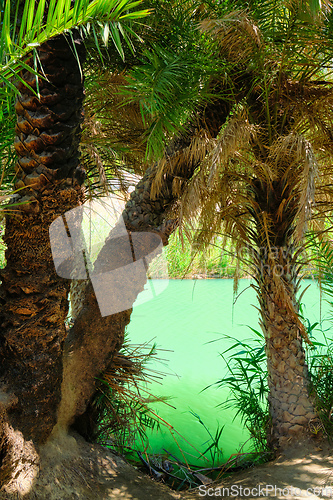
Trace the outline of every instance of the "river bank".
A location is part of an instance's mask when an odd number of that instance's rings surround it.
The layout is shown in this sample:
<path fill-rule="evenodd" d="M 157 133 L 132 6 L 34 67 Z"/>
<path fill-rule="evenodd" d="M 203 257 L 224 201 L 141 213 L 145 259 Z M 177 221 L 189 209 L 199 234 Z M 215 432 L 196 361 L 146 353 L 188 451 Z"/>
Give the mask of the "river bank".
<path fill-rule="evenodd" d="M 162 483 L 154 480 L 139 471 L 105 448 L 87 443 L 79 435 L 71 435 L 60 441 L 54 441 L 43 447 L 40 454 L 39 473 L 30 477 L 26 474 L 19 475 L 11 487 L 0 492 L 0 500 L 61 500 L 197 500 L 205 498 L 230 498 L 238 500 L 259 498 L 283 500 L 320 500 L 333 497 L 333 461 L 329 442 L 321 440 L 310 439 L 297 444 L 268 463 L 235 473 L 214 483 L 203 484 L 194 490 L 179 492 L 170 489 Z"/>

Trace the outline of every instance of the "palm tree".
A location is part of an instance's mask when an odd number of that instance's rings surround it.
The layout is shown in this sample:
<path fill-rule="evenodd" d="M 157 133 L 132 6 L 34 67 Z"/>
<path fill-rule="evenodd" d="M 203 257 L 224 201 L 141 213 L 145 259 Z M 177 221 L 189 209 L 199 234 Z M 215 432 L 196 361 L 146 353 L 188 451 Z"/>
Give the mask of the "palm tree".
<path fill-rule="evenodd" d="M 240 1 L 237 8 L 233 5 L 215 6 L 213 13 L 203 5 L 199 14 L 207 17 L 202 23 L 202 36 L 197 35 L 197 42 L 206 61 L 205 71 L 199 72 L 185 43 L 173 47 L 167 34 L 163 45 L 145 53 L 145 59 L 130 74 L 128 89 L 132 102 L 137 102 L 145 119 L 148 141 L 148 153 L 160 159 L 150 189 L 149 200 L 160 199 L 168 176 L 173 179 L 169 186 L 175 198 L 182 197 L 177 213 L 178 221 L 196 219 L 200 226 L 195 241 L 205 247 L 220 230 L 235 241 L 238 253 L 252 265 L 260 307 L 261 323 L 265 336 L 268 365 L 272 426 L 269 438 L 272 446 L 286 447 L 293 437 L 308 433 L 310 422 L 316 418 L 315 408 L 308 394 L 308 376 L 302 343 L 310 341 L 298 315 L 297 297 L 300 281 L 302 239 L 308 221 L 319 213 L 315 205 L 315 182 L 319 188 L 316 171 L 329 178 L 332 150 L 332 81 L 330 67 L 332 44 L 332 13 L 327 5 L 321 11 L 314 5 L 294 3 L 287 6 L 281 3 L 261 2 L 242 8 Z M 162 154 L 163 142 L 178 130 L 183 130 L 190 121 L 188 140 L 184 147 Z M 188 2 L 193 18 L 198 21 L 194 2 Z M 183 175 L 189 164 L 190 176 Z M 183 93 L 186 80 L 190 89 Z M 327 203 L 332 206 L 326 189 Z M 186 62 L 182 69 L 179 59 Z M 200 88 L 193 83 L 200 81 Z"/>
<path fill-rule="evenodd" d="M 69 1 L 59 3 L 51 2 L 46 11 L 46 2 L 27 1 L 21 11 L 20 4 L 12 16 L 10 1 L 7 0 L 2 19 L 2 56 L 1 77 L 8 87 L 2 88 L 3 110 L 15 89 L 9 76 L 16 75 L 18 82 L 18 96 L 15 106 L 17 117 L 15 144 L 18 159 L 16 165 L 15 201 L 6 210 L 6 229 L 5 236 L 7 265 L 1 274 L 1 331 L 0 338 L 2 390 L 8 395 L 1 402 L 1 483 L 9 480 L 13 472 L 13 456 L 18 432 L 37 446 L 48 438 L 56 421 L 56 412 L 59 404 L 62 375 L 62 348 L 66 334 L 64 322 L 68 308 L 67 300 L 69 281 L 61 278 L 55 273 L 49 241 L 49 227 L 53 220 L 82 202 L 83 194 L 81 187 L 83 180 L 80 169 L 78 148 L 81 132 L 83 92 L 82 65 L 85 51 L 78 28 L 71 32 L 67 30 L 97 18 L 106 23 L 140 17 L 147 12 L 128 12 L 137 5 L 127 1 L 115 2 L 77 2 L 73 7 Z M 6 478 L 7 465 L 10 472 Z"/>
<path fill-rule="evenodd" d="M 209 77 L 216 67 L 213 62 L 205 62 L 207 53 L 203 51 L 198 59 L 198 34 L 196 30 L 197 18 L 192 18 L 195 2 L 170 2 L 157 2 L 159 7 L 149 19 L 149 29 L 159 27 L 158 31 L 140 33 L 146 42 L 132 62 L 132 71 L 114 65 L 112 55 L 105 54 L 105 63 L 111 66 L 98 79 L 106 84 L 98 88 L 93 85 L 93 95 L 88 95 L 91 117 L 98 123 L 90 140 L 99 148 L 97 152 L 102 156 L 102 151 L 113 146 L 115 155 L 120 148 L 125 167 L 144 174 L 128 201 L 122 214 L 122 219 L 129 234 L 137 242 L 137 232 L 141 237 L 142 255 L 148 255 L 161 239 L 166 246 L 170 234 L 178 225 L 180 215 L 177 202 L 185 187 L 202 158 L 202 150 L 191 148 L 194 133 L 197 128 L 201 130 L 202 138 L 195 137 L 197 145 L 207 143 L 208 138 L 214 137 L 224 122 L 229 111 L 229 102 L 215 100 L 210 101 Z M 76 312 L 75 322 L 70 335 L 65 341 L 64 372 L 61 401 L 55 433 L 66 431 L 71 424 L 88 437 L 94 435 L 93 409 L 90 405 L 96 388 L 96 377 L 109 366 L 123 342 L 125 328 L 130 321 L 131 309 L 109 316 L 101 317 L 92 284 L 88 282 L 83 292 L 81 282 L 79 294 L 82 300 Z M 94 270 L 96 274 L 106 273 L 124 264 L 122 257 L 127 255 L 126 241 L 115 237 L 117 229 L 113 229 L 96 261 Z M 165 175 L 157 164 L 147 167 L 146 147 L 149 162 L 154 151 L 158 154 L 165 148 L 166 154 L 165 162 L 173 168 Z M 134 276 L 127 288 L 131 290 L 133 304 L 138 294 L 144 287 L 146 276 Z M 172 124 L 174 106 L 177 119 L 181 121 L 181 127 Z M 167 94 L 171 102 L 163 109 L 163 98 Z M 144 75 L 143 81 L 137 78 L 142 64 Z M 143 109 L 150 109 L 150 114 L 146 115 Z M 147 95 L 150 102 L 143 101 Z M 159 36 L 161 44 L 155 41 Z M 137 91 L 141 99 L 137 99 Z"/>
<path fill-rule="evenodd" d="M 96 299 L 94 287 L 90 281 L 81 283 L 79 304 L 77 304 L 75 321 L 70 334 L 65 341 L 64 370 L 62 389 L 62 398 L 59 408 L 57 425 L 53 433 L 66 431 L 72 425 L 81 432 L 84 427 L 86 438 L 95 435 L 94 422 L 91 417 L 91 409 L 90 403 L 94 396 L 96 388 L 96 377 L 109 368 L 123 343 L 125 330 L 130 320 L 132 309 L 101 317 L 99 304 Z M 179 221 L 179 212 L 177 202 L 188 181 L 192 176 L 201 158 L 201 153 L 192 152 L 191 157 L 173 167 L 172 174 L 167 174 L 160 180 L 158 194 L 153 196 L 153 186 L 159 172 L 158 164 L 148 167 L 132 193 L 121 216 L 130 237 L 135 243 L 136 260 L 145 257 L 147 263 L 152 259 L 155 251 L 160 242 L 167 246 L 170 234 L 177 228 Z M 94 273 L 100 275 L 124 266 L 128 263 L 127 239 L 117 238 L 117 225 L 110 233 L 94 264 Z M 128 282 L 122 277 L 124 290 L 130 290 L 132 307 L 137 296 L 143 289 L 147 279 L 146 274 L 132 274 Z M 188 151 L 192 136 L 188 133 L 180 137 L 169 146 L 168 153 L 169 162 L 180 157 L 184 151 Z M 221 114 L 220 118 L 222 122 L 226 115 Z M 178 182 L 175 191 L 175 178 Z"/>
<path fill-rule="evenodd" d="M 284 447 L 290 442 L 290 438 L 309 432 L 309 423 L 316 418 L 315 410 L 308 394 L 308 375 L 302 343 L 310 341 L 299 318 L 296 294 L 299 289 L 300 279 L 302 240 L 307 222 L 314 214 L 314 189 L 317 170 L 328 173 L 332 150 L 331 104 L 333 87 L 328 63 L 332 44 L 330 36 L 331 12 L 311 12 L 307 6 L 296 3 L 286 7 L 279 4 L 265 4 L 253 5 L 251 11 L 237 10 L 227 13 L 220 19 L 207 19 L 202 24 L 202 29 L 213 36 L 217 43 L 219 56 L 230 68 L 229 78 L 222 83 L 222 93 L 231 97 L 232 107 L 226 122 L 211 145 L 211 149 L 200 164 L 188 185 L 182 201 L 184 216 L 190 218 L 199 217 L 200 227 L 195 239 L 202 245 L 208 245 L 213 235 L 221 231 L 235 241 L 237 252 L 251 264 L 260 307 L 261 326 L 265 335 L 268 369 L 269 399 L 272 424 L 270 439 L 272 445 Z"/>
<path fill-rule="evenodd" d="M 211 10 L 192 1 L 187 3 L 187 36 L 179 43 L 178 37 L 184 22 L 165 25 L 158 44 L 155 36 L 132 72 L 127 86 L 129 103 L 139 103 L 149 158 L 157 157 L 160 161 L 146 172 L 127 205 L 124 214 L 127 230 L 132 233 L 157 233 L 165 243 L 171 230 L 186 217 L 200 216 L 202 228 L 197 240 L 206 245 L 222 225 L 241 247 L 247 246 L 254 269 L 266 338 L 269 363 L 273 432 L 282 447 L 292 433 L 305 432 L 308 421 L 315 415 L 307 394 L 307 379 L 301 335 L 306 335 L 297 315 L 296 294 L 297 262 L 300 232 L 310 211 L 311 180 L 314 169 L 314 158 L 321 167 L 330 153 L 330 115 L 331 83 L 325 67 L 331 50 L 329 22 L 316 12 L 316 24 L 312 14 L 302 7 L 261 4 L 251 6 L 251 14 L 242 10 L 230 12 L 230 6 L 214 7 L 216 19 L 207 21 L 200 36 L 195 29 L 200 16 L 212 15 Z M 62 324 L 67 305 L 65 284 L 51 271 L 47 275 L 54 287 L 56 298 L 48 303 L 56 306 L 59 327 L 54 336 L 42 338 L 43 345 L 57 352 L 47 369 L 57 377 L 54 404 L 40 401 L 35 409 L 44 408 L 50 415 L 39 431 L 35 423 L 21 426 L 28 437 L 36 434 L 36 442 L 47 438 L 55 422 L 55 411 L 59 405 L 57 432 L 65 428 L 79 415 L 83 414 L 95 390 L 95 376 L 106 368 L 121 345 L 125 326 L 130 320 L 130 310 L 102 319 L 91 285 L 88 286 L 84 304 L 70 335 L 65 341 Z M 26 187 L 32 172 L 21 172 L 20 165 L 19 174 L 24 185 L 18 184 L 26 196 L 27 220 L 42 220 L 44 194 L 54 201 L 53 189 L 79 197 L 79 184 L 55 179 L 39 189 Z M 33 314 L 24 314 L 24 306 L 9 334 L 2 337 L 2 348 L 13 334 L 15 352 L 24 345 L 21 330 L 41 317 L 43 304 L 36 302 Z M 96 263 L 96 269 L 107 271 L 118 265 L 114 238 L 109 238 Z M 21 280 L 20 267 L 5 292 L 4 301 L 19 295 L 26 301 L 29 296 L 29 282 L 25 293 Z M 14 421 L 24 420 L 26 411 L 31 411 L 32 405 L 22 410 L 8 399 Z M 31 341 L 30 350 L 33 368 L 37 365 L 35 345 Z M 145 254 L 157 243 L 150 239 L 142 242 Z M 138 280 L 133 290 L 133 300 L 144 284 L 145 278 Z M 61 355 L 63 348 L 65 352 L 60 404 Z M 170 13 L 184 14 L 180 2 L 171 2 L 175 9 Z M 293 374 L 295 381 L 292 389 L 286 378 Z M 24 381 L 35 398 L 31 381 Z M 17 387 L 23 382 L 17 370 Z M 70 170 L 75 167 L 75 147 Z M 42 210 L 34 214 L 34 207 L 42 205 Z M 25 263 L 34 262 L 27 253 Z M 16 383 L 8 377 L 10 388 Z M 161 2 L 161 11 L 169 2 Z M 11 246 L 17 242 L 13 233 Z M 74 206 L 69 198 L 67 208 Z"/>

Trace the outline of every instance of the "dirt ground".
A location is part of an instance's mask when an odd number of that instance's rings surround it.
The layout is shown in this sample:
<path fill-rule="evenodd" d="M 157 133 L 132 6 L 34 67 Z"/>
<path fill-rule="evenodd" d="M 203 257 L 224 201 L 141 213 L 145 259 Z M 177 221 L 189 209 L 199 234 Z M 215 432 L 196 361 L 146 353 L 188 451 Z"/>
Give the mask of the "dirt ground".
<path fill-rule="evenodd" d="M 41 450 L 39 473 L 34 477 L 20 477 L 9 490 L 0 492 L 0 500 L 22 499 L 27 500 L 105 500 L 109 499 L 130 500 L 173 500 L 177 499 L 196 500 L 204 498 L 226 498 L 239 499 L 250 498 L 285 499 L 318 499 L 333 498 L 333 461 L 329 444 L 325 442 L 314 442 L 310 441 L 299 444 L 270 463 L 243 471 L 224 480 L 222 484 L 203 486 L 190 493 L 170 491 L 165 485 L 156 482 L 144 474 L 138 471 L 102 447 L 88 444 L 80 437 L 68 436 L 65 441 L 51 443 Z"/>
<path fill-rule="evenodd" d="M 251 468 L 226 479 L 219 485 L 210 485 L 205 488 L 201 486 L 201 491 L 192 496 L 193 500 L 199 498 L 216 498 L 247 499 L 260 498 L 293 500 L 291 499 L 308 500 L 333 498 L 333 457 L 331 445 L 325 441 L 310 440 L 295 445 L 286 452 L 280 455 L 273 461 L 261 466 Z"/>

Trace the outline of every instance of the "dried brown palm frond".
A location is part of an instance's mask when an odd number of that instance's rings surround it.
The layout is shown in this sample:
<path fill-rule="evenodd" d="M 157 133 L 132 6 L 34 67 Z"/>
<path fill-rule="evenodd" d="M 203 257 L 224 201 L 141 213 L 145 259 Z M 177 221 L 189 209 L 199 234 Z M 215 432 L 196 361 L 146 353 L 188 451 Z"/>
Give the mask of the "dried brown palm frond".
<path fill-rule="evenodd" d="M 246 162 L 246 155 L 250 142 L 254 137 L 256 128 L 248 122 L 246 116 L 243 112 L 229 119 L 216 139 L 211 139 L 204 144 L 205 147 L 200 150 L 200 155 L 191 157 L 196 159 L 198 166 L 194 174 L 187 184 L 181 203 L 181 213 L 183 218 L 190 219 L 196 216 L 201 207 L 212 204 L 207 210 L 213 214 L 215 210 L 214 204 L 218 203 L 225 207 L 229 205 L 229 198 L 230 193 L 226 188 L 234 189 L 233 184 L 238 177 L 240 172 L 235 170 L 234 163 L 238 164 L 243 160 L 244 165 Z M 168 164 L 165 162 L 163 171 L 167 171 Z M 223 177 L 223 187 L 221 190 L 220 181 Z"/>
<path fill-rule="evenodd" d="M 82 152 L 87 154 L 87 158 L 82 159 L 85 165 L 86 169 L 89 164 L 90 160 L 95 168 L 96 166 L 98 180 L 99 184 L 107 194 L 108 190 L 108 181 L 103 159 L 101 153 L 96 146 L 88 143 L 86 143 L 82 148 Z"/>
<path fill-rule="evenodd" d="M 153 199 L 158 196 L 164 184 L 165 176 L 174 176 L 173 187 L 173 194 L 177 197 L 183 193 L 184 187 L 183 176 L 188 178 L 188 171 L 194 171 L 197 165 L 203 162 L 207 155 L 214 147 L 214 138 L 219 134 L 221 127 L 225 122 L 230 110 L 231 104 L 228 99 L 223 99 L 215 98 L 199 109 L 196 117 L 192 119 L 185 129 L 184 133 L 178 137 L 175 137 L 156 166 L 156 174 L 152 186 L 151 195 Z M 214 88 L 215 84 L 219 89 L 219 85 L 216 82 L 212 82 L 211 87 Z"/>
<path fill-rule="evenodd" d="M 241 112 L 240 115 L 233 116 L 225 125 L 217 138 L 214 142 L 214 148 L 203 163 L 209 168 L 208 184 L 208 188 L 214 185 L 221 170 L 228 168 L 229 163 L 233 160 L 239 160 L 240 151 L 247 147 L 255 138 L 258 127 L 249 123 L 245 112 Z"/>
<path fill-rule="evenodd" d="M 281 176 L 281 180 L 290 191 L 290 196 L 296 196 L 298 201 L 298 205 L 296 217 L 297 221 L 295 231 L 295 235 L 298 240 L 302 238 L 306 229 L 306 225 L 311 213 L 311 208 L 314 201 L 315 183 L 315 178 L 317 170 L 316 165 L 316 159 L 310 142 L 300 135 L 294 132 L 292 132 L 286 136 L 279 137 L 270 148 L 270 159 L 275 165 L 276 176 Z M 284 217 L 284 206 L 278 208 L 278 218 L 282 221 Z M 288 198 L 284 197 L 282 201 L 289 202 Z"/>
<path fill-rule="evenodd" d="M 333 141 L 332 143 L 333 131 L 332 123 L 333 117 L 333 82 L 324 82 L 316 84 L 310 82 L 306 85 L 297 85 L 294 91 L 291 93 L 289 88 L 285 89 L 282 97 L 285 107 L 284 113 L 286 117 L 289 112 L 293 119 L 293 129 L 311 141 L 314 149 L 324 149 L 331 153 L 333 152 Z"/>
<path fill-rule="evenodd" d="M 152 381 L 162 379 L 164 375 L 161 371 L 149 370 L 146 363 L 153 358 L 158 359 L 155 345 L 151 346 L 147 343 L 142 345 L 132 346 L 125 344 L 122 348 L 121 352 L 115 355 L 109 368 L 100 378 L 93 405 L 96 416 L 95 426 L 90 431 L 93 438 L 103 443 L 107 442 L 118 451 L 123 452 L 129 447 L 133 447 L 135 439 L 144 438 L 147 428 L 159 427 L 162 421 L 154 412 L 150 405 L 157 402 L 166 402 L 167 398 L 155 396 L 150 393 L 148 384 Z"/>
<path fill-rule="evenodd" d="M 244 241 L 247 237 L 246 228 L 249 222 L 248 215 L 244 209 L 244 205 L 246 202 L 246 186 L 243 182 L 242 176 L 236 172 L 232 175 L 225 172 L 213 186 L 208 187 L 204 177 L 198 168 L 198 174 L 194 176 L 188 186 L 181 201 L 181 209 L 185 220 L 197 218 L 197 227 L 199 227 L 195 235 L 195 244 L 201 248 L 207 248 L 216 234 L 220 233 L 222 227 L 224 232 L 229 236 L 233 237 L 236 246 L 239 241 Z"/>
<path fill-rule="evenodd" d="M 108 123 L 108 119 L 112 120 L 120 126 L 125 138 L 126 136 L 125 131 L 130 129 L 135 138 L 141 136 L 144 128 L 140 111 L 139 106 L 134 103 L 129 102 L 121 91 L 126 84 L 128 83 L 124 72 L 116 73 L 101 70 L 100 72 L 92 74 L 86 85 L 87 89 L 87 94 L 85 104 L 87 112 L 88 118 L 92 116 L 100 120 L 97 131 L 105 131 L 104 128 Z M 113 132 L 116 137 L 118 130 Z M 107 117 L 108 112 L 113 116 Z"/>
<path fill-rule="evenodd" d="M 185 193 L 183 202 L 191 208 L 191 198 L 197 193 L 199 204 L 189 210 L 198 215 L 199 227 L 195 236 L 196 244 L 203 248 L 208 246 L 216 234 L 222 230 L 232 239 L 238 252 L 245 246 L 251 250 L 248 259 L 261 292 L 264 296 L 268 291 L 264 292 L 267 280 L 263 266 L 271 270 L 279 266 L 285 270 L 287 264 L 284 258 L 274 254 L 275 248 L 283 248 L 296 235 L 297 223 L 302 227 L 304 214 L 307 215 L 306 208 L 312 190 L 314 166 L 309 144 L 302 138 L 289 137 L 277 144 L 274 153 L 270 152 L 267 166 L 261 162 L 253 163 L 252 176 L 243 160 L 250 162 L 251 157 L 246 149 L 239 156 L 239 163 L 235 161 L 228 165 L 228 170 L 220 169 L 220 176 L 213 185 L 201 182 L 204 178 L 192 180 L 191 190 Z M 293 318 L 304 338 L 307 339 L 306 333 L 295 311 L 294 296 L 291 292 L 289 280 L 293 280 L 295 276 L 287 279 L 273 274 L 270 282 L 274 289 L 275 297 L 280 298 L 289 314 Z M 291 247 L 285 253 L 290 253 L 289 262 L 290 267 L 295 273 L 296 263 Z M 264 260 L 258 249 L 266 249 L 267 255 Z M 191 216 L 188 208 L 184 208 L 185 216 Z M 237 287 L 237 275 L 234 286 Z"/>
<path fill-rule="evenodd" d="M 86 188 L 85 195 L 87 199 L 103 196 L 107 196 L 112 193 L 113 196 L 118 196 L 122 199 L 127 199 L 129 196 L 129 191 L 133 189 L 142 176 L 131 173 L 131 170 L 114 151 L 110 148 L 89 144 L 81 145 L 81 161 L 85 168 L 86 174 Z"/>
<path fill-rule="evenodd" d="M 253 52 L 255 48 L 260 48 L 262 44 L 262 38 L 259 29 L 244 10 L 234 10 L 226 15 L 221 19 L 206 19 L 200 22 L 200 27 L 202 32 L 212 34 L 219 44 L 221 54 L 234 64 L 243 63 L 253 56 Z"/>
<path fill-rule="evenodd" d="M 236 120 L 230 120 L 217 140 L 210 140 L 210 150 L 204 159 L 198 166 L 193 176 L 188 183 L 180 203 L 181 220 L 197 219 L 200 229 L 196 234 L 196 244 L 206 248 L 222 227 L 224 232 L 234 239 L 236 246 L 252 245 L 259 248 L 264 246 L 268 248 L 278 245 L 283 245 L 293 235 L 298 238 L 312 209 L 316 167 L 315 158 L 310 143 L 303 137 L 294 133 L 284 137 L 279 137 L 267 151 L 266 162 L 256 156 L 261 149 L 255 144 L 262 139 L 259 132 L 245 121 L 235 130 Z M 228 125 L 232 131 L 232 139 L 229 135 Z"/>

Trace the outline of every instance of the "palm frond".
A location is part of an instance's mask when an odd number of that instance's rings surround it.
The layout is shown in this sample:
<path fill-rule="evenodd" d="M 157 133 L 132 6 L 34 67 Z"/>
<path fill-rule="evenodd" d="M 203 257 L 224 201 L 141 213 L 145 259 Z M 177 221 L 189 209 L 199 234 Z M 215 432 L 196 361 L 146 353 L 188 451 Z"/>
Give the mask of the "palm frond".
<path fill-rule="evenodd" d="M 259 50 L 262 44 L 262 37 L 259 29 L 249 17 L 246 11 L 236 10 L 226 14 L 222 19 L 205 19 L 200 24 L 202 32 L 212 34 L 216 40 L 220 49 L 220 55 L 234 64 L 244 63 L 254 56 L 254 50 Z"/>
<path fill-rule="evenodd" d="M 298 200 L 298 208 L 296 216 L 297 222 L 295 229 L 295 236 L 299 241 L 303 237 L 306 227 L 306 222 L 310 219 L 312 205 L 314 201 L 315 179 L 317 168 L 315 156 L 312 148 L 310 142 L 301 136 L 292 132 L 287 136 L 281 137 L 274 143 L 270 149 L 270 155 L 276 166 L 275 171 L 284 170 L 282 176 L 282 182 L 290 187 L 295 186 L 291 191 L 290 197 L 297 195 Z M 288 204 L 288 196 L 283 198 Z M 280 220 L 283 216 L 280 212 Z M 282 211 L 286 208 L 281 207 Z M 287 168 L 283 167 L 288 164 Z"/>
<path fill-rule="evenodd" d="M 148 16 L 149 10 L 133 11 L 140 3 L 129 0 L 92 0 L 79 0 L 72 5 L 71 0 L 65 0 L 58 2 L 51 0 L 48 6 L 44 0 L 26 0 L 23 12 L 19 20 L 19 30 L 16 12 L 14 24 L 12 24 L 12 18 L 13 4 L 10 0 L 6 0 L 4 10 L 0 12 L 1 31 L 0 36 L 0 72 L 1 80 L 15 92 L 11 79 L 19 74 L 20 70 L 25 67 L 26 60 L 30 53 L 47 40 L 63 32 L 95 20 L 103 20 L 110 23 L 117 23 Z M 0 93 L 4 95 L 3 86 L 0 86 Z"/>
<path fill-rule="evenodd" d="M 98 192 L 116 188 L 126 192 L 135 181 L 136 176 L 142 176 L 147 166 L 145 159 L 146 144 L 144 138 L 145 129 L 141 117 L 139 107 L 134 103 L 126 103 L 125 99 L 120 90 L 125 84 L 124 74 L 116 72 L 110 74 L 106 69 L 87 73 L 86 83 L 85 118 L 80 148 L 82 155 L 82 161 L 88 173 L 88 187 L 95 189 L 97 183 L 99 187 Z"/>
<path fill-rule="evenodd" d="M 207 66 L 201 58 L 194 57 L 191 53 L 178 54 L 165 48 L 155 45 L 152 50 L 146 50 L 143 54 L 142 64 L 130 71 L 127 80 L 127 84 L 123 91 L 128 98 L 128 103 L 139 103 L 142 120 L 146 127 L 147 154 L 148 158 L 160 158 L 167 144 L 174 135 L 184 132 L 187 124 L 195 110 L 209 97 L 209 92 L 206 88 L 209 73 Z"/>

